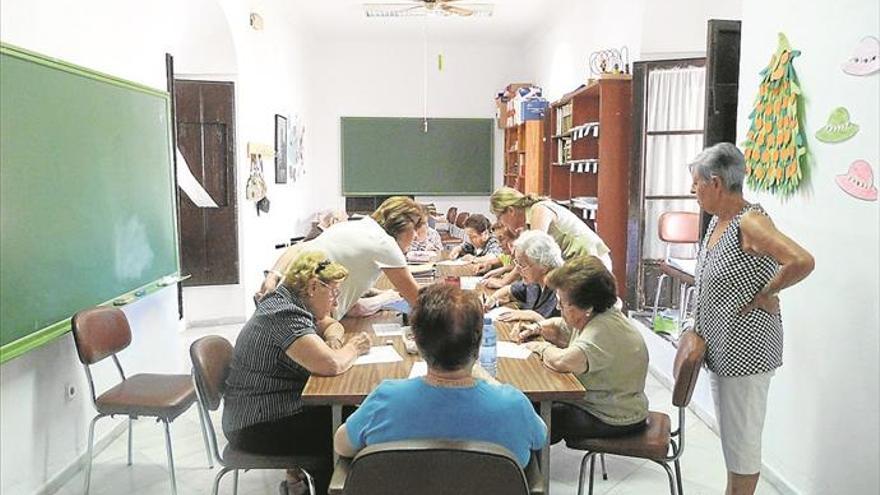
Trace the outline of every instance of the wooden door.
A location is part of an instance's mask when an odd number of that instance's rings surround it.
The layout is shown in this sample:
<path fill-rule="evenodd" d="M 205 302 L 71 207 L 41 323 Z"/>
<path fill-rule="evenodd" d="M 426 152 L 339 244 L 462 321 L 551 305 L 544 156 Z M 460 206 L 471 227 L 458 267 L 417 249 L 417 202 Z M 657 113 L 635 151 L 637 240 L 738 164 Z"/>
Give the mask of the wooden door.
<path fill-rule="evenodd" d="M 190 286 L 237 284 L 239 280 L 235 159 L 234 84 L 229 82 L 196 81 L 175 79 L 174 84 L 177 137 L 177 146 L 187 163 L 177 163 L 178 167 L 188 166 L 191 172 L 217 205 L 217 208 L 201 208 L 197 206 L 178 188 L 178 201 L 180 206 L 181 252 L 182 273 L 193 275 L 183 285 Z"/>

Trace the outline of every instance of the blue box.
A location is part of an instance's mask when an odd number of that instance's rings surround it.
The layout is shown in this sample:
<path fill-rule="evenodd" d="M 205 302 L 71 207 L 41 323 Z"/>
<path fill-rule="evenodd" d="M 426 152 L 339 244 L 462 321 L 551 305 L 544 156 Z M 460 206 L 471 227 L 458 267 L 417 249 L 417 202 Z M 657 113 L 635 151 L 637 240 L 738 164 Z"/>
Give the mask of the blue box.
<path fill-rule="evenodd" d="M 548 100 L 541 98 L 536 98 L 523 101 L 522 104 L 522 120 L 526 121 L 529 120 L 541 120 L 544 116 L 549 104 Z"/>

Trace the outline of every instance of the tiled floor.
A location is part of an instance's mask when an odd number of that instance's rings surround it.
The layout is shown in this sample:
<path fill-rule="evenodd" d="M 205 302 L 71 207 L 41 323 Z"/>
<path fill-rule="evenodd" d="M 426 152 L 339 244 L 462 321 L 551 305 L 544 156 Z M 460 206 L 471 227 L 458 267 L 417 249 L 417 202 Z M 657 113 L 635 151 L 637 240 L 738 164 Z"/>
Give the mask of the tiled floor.
<path fill-rule="evenodd" d="M 126 466 L 126 435 L 121 435 L 94 459 L 91 495 L 164 495 L 170 493 L 162 424 L 145 419 L 134 423 L 134 464 Z M 724 490 L 726 476 L 718 437 L 689 410 L 686 415 L 685 450 L 681 463 L 685 493 L 689 495 L 721 494 Z M 172 435 L 179 495 L 208 494 L 218 468 L 208 469 L 196 409 L 192 408 L 172 424 Z M 607 457 L 609 479 L 604 481 L 597 475 L 593 493 L 612 495 L 659 494 L 668 493 L 667 479 L 662 467 L 648 461 L 614 457 Z M 582 453 L 558 444 L 551 449 L 551 494 L 556 495 L 577 494 L 578 471 Z M 240 475 L 239 495 L 259 494 L 274 495 L 283 476 L 282 471 L 251 471 Z M 666 412 L 673 417 L 673 426 L 677 420 L 669 390 L 649 375 L 647 390 L 651 409 Z M 184 333 L 182 354 L 186 355 L 189 344 L 203 335 L 218 334 L 233 340 L 241 325 L 229 325 L 220 327 L 192 328 Z M 62 495 L 82 494 L 82 473 L 71 479 L 57 494 Z M 780 493 L 762 479 L 757 494 L 767 495 Z M 225 476 L 220 493 L 232 493 L 232 473 Z M 220 430 L 220 410 L 213 417 L 221 445 L 225 441 Z"/>

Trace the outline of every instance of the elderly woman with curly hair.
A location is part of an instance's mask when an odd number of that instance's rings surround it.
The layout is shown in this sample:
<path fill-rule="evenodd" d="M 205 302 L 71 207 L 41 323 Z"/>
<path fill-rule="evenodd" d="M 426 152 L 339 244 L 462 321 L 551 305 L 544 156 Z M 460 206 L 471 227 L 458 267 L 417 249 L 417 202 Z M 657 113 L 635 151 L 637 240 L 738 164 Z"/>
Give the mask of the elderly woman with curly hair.
<path fill-rule="evenodd" d="M 566 261 L 563 266 L 551 272 L 547 278 L 548 285 L 557 291 L 558 305 L 562 316 L 526 326 L 517 337 L 522 340 L 541 335 L 545 341 L 527 342 L 523 344 L 539 355 L 545 365 L 554 371 L 574 373 L 587 391 L 582 398 L 574 401 L 554 403 L 551 418 L 551 442 L 555 443 L 566 437 L 611 437 L 625 435 L 641 430 L 646 424 L 648 401 L 644 391 L 648 365 L 647 347 L 640 333 L 616 306 L 616 280 L 599 259 L 592 256 L 582 256 Z"/>
<path fill-rule="evenodd" d="M 547 287 L 545 277 L 552 270 L 561 266 L 563 262 L 560 249 L 548 234 L 538 231 L 525 231 L 513 242 L 514 252 L 513 263 L 523 279 L 498 290 L 486 300 L 486 307 L 490 308 L 512 302 L 517 302 L 518 309 L 498 315 L 498 319 L 504 321 L 540 321 L 546 318 L 559 316 L 555 291 Z"/>
<path fill-rule="evenodd" d="M 332 376 L 340 374 L 350 368 L 357 357 L 370 349 L 370 341 L 366 334 L 360 333 L 343 342 L 343 327 L 337 322 L 322 324 L 336 305 L 340 285 L 349 272 L 341 265 L 330 261 L 323 252 L 307 251 L 299 254 L 289 266 L 281 284 L 258 303 L 257 309 L 238 335 L 228 377 L 222 421 L 224 433 L 230 443 L 241 450 L 270 455 L 313 455 L 326 457 L 326 465 L 312 473 L 325 494 L 332 466 L 332 447 L 327 434 L 331 427 L 331 414 L 326 407 L 305 407 L 301 399 L 302 391 L 310 375 Z"/>

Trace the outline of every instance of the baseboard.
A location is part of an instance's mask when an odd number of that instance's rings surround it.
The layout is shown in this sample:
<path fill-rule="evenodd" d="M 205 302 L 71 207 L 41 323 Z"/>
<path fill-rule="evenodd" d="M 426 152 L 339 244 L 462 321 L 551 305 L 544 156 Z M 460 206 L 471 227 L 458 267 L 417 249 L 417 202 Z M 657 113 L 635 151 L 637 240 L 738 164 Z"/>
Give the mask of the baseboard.
<path fill-rule="evenodd" d="M 54 476 L 42 487 L 36 491 L 33 495 L 51 495 L 55 493 L 59 490 L 81 471 L 85 468 L 87 457 L 87 452 L 84 452 L 78 456 L 65 468 Z M 122 420 L 105 435 L 101 438 L 96 440 L 93 450 L 93 457 L 96 457 L 121 435 L 126 432 L 128 425 L 128 420 Z"/>

